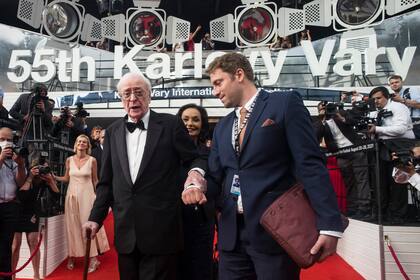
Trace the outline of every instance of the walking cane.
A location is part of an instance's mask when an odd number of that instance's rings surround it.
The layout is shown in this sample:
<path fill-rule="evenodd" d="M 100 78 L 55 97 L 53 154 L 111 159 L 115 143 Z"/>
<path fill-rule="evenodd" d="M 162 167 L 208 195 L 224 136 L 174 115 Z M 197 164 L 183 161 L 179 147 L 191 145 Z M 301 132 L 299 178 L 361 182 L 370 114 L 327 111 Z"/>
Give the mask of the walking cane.
<path fill-rule="evenodd" d="M 91 242 L 91 229 L 87 229 L 86 232 L 86 239 L 87 237 L 86 246 L 84 260 L 84 261 L 83 280 L 87 280 L 87 277 L 89 265 L 89 261 Z"/>

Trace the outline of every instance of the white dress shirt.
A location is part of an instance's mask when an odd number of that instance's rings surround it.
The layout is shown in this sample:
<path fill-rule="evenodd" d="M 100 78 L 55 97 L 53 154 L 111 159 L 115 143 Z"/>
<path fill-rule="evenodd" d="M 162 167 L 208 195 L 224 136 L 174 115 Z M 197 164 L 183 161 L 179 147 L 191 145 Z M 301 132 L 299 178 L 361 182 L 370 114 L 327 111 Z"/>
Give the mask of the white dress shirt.
<path fill-rule="evenodd" d="M 136 129 L 131 133 L 125 127 L 126 133 L 126 140 L 127 152 L 129 167 L 130 174 L 132 182 L 134 183 L 140 168 L 140 165 L 143 157 L 145 145 L 146 144 L 147 132 L 150 116 L 150 111 L 149 109 L 142 119 L 146 130 Z M 127 122 L 134 122 L 129 116 Z"/>
<path fill-rule="evenodd" d="M 346 137 L 344 135 L 339 128 L 333 119 L 328 119 L 330 120 L 326 120 L 326 122 L 329 127 L 334 139 L 336 143 L 338 148 L 342 148 L 347 147 L 353 145 L 353 143 Z"/>
<path fill-rule="evenodd" d="M 403 138 L 414 139 L 415 137 L 412 129 L 413 127 L 410 115 L 410 111 L 405 105 L 398 102 L 394 102 L 389 99 L 384 109 L 393 113 L 393 115 L 389 117 L 383 118 L 381 126 L 376 126 L 376 133 L 379 139 L 386 139 Z M 377 117 L 378 111 L 370 113 L 370 117 Z"/>
<path fill-rule="evenodd" d="M 258 90 L 243 107 L 248 111 L 246 112 L 249 112 L 254 101 L 258 95 L 259 91 L 260 90 Z M 238 213 L 243 213 L 243 207 L 241 193 L 238 197 L 237 204 L 237 209 Z M 233 126 L 232 131 L 232 142 L 233 148 L 235 151 L 235 140 L 236 142 L 235 135 L 235 129 Z M 238 119 L 239 120 L 240 120 L 240 111 L 242 108 L 242 107 L 238 107 L 236 108 L 235 109 L 235 114 Z M 240 121 L 238 121 L 237 124 L 238 125 L 237 130 L 239 131 L 241 125 Z M 246 127 L 242 128 L 245 129 L 246 129 Z M 240 179 L 239 177 L 239 181 L 240 183 Z M 236 136 L 239 137 L 239 136 L 240 135 Z"/>

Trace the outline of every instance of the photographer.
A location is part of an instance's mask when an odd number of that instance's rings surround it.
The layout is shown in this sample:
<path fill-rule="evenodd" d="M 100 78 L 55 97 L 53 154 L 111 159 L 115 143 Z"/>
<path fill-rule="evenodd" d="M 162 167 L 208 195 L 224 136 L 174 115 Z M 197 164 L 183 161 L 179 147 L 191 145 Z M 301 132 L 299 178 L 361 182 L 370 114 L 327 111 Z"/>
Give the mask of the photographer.
<path fill-rule="evenodd" d="M 49 192 L 49 190 L 57 194 L 59 191 L 55 180 L 47 163 L 42 157 L 39 161 L 34 160 L 28 176 L 25 182 L 20 189 L 18 193 L 18 197 L 21 203 L 18 222 L 15 231 L 12 249 L 12 264 L 13 270 L 16 269 L 19 258 L 19 253 L 22 240 L 22 233 L 25 232 L 27 241 L 31 255 L 34 251 L 39 240 L 39 217 L 46 216 L 46 209 L 52 204 L 52 200 L 47 198 L 52 198 L 52 196 Z M 39 250 L 32 260 L 34 275 L 33 279 L 39 280 L 40 278 L 39 270 L 40 260 L 40 253 Z"/>
<path fill-rule="evenodd" d="M 0 119 L 4 120 L 8 120 L 9 118 L 9 113 L 8 111 L 3 105 L 4 92 L 1 88 L 0 90 Z"/>
<path fill-rule="evenodd" d="M 13 135 L 11 129 L 4 127 L 0 129 L 0 196 L 0 272 L 11 272 L 11 251 L 14 229 L 15 231 L 16 218 L 18 214 L 18 204 L 16 201 L 16 191 L 24 182 L 26 177 L 24 164 L 24 160 L 21 156 L 17 156 L 12 150 L 13 144 Z M 12 279 L 9 277 L 0 277 L 0 279 Z"/>
<path fill-rule="evenodd" d="M 392 158 L 393 161 L 396 162 L 396 166 L 393 171 L 393 177 L 396 183 L 403 184 L 408 183 L 419 191 L 420 191 L 420 147 L 418 144 L 410 150 L 410 155 L 406 160 L 397 153 L 393 153 Z"/>
<path fill-rule="evenodd" d="M 337 159 L 337 164 L 340 170 L 346 186 L 347 210 L 347 215 L 355 219 L 369 219 L 371 215 L 370 200 L 370 193 L 368 171 L 367 167 L 368 165 L 366 154 L 363 152 L 355 152 L 335 156 Z M 321 136 L 324 138 L 326 147 L 329 152 L 335 152 L 339 149 L 363 143 L 361 138 L 353 128 L 357 121 L 352 116 L 352 111 L 339 110 L 339 104 L 329 103 L 325 105 L 325 117 L 323 129 Z"/>
<path fill-rule="evenodd" d="M 406 216 L 408 205 L 408 199 L 407 188 L 402 187 L 393 180 L 392 176 L 393 164 L 390 157 L 391 151 L 395 151 L 395 146 L 398 146 L 401 138 L 408 139 L 414 139 L 415 137 L 413 132 L 409 109 L 401 103 L 395 102 L 390 99 L 390 95 L 388 89 L 384 87 L 376 87 L 370 92 L 369 97 L 373 99 L 378 111 L 371 113 L 371 116 L 377 118 L 377 124 L 369 124 L 368 131 L 371 135 L 375 135 L 377 138 L 382 140 L 380 144 L 380 167 L 381 205 L 383 214 L 388 221 L 393 224 L 400 224 L 404 222 Z"/>
<path fill-rule="evenodd" d="M 80 117 L 75 117 L 72 113 L 69 107 L 66 106 L 60 109 L 60 114 L 55 120 L 54 126 L 51 134 L 55 137 L 60 137 L 60 133 L 68 134 L 68 139 L 61 139 L 62 143 L 70 146 L 74 145 L 75 140 L 79 135 L 84 133 L 85 125 Z"/>
<path fill-rule="evenodd" d="M 40 122 L 41 128 L 45 134 L 51 129 L 52 125 L 52 112 L 53 108 L 48 101 L 47 93 L 47 88 L 44 84 L 36 83 L 32 88 L 30 94 L 21 94 L 10 110 L 10 114 L 13 118 L 17 120 L 26 128 L 24 133 L 27 139 L 33 139 L 35 135 L 33 135 L 33 120 L 36 116 L 40 119 L 41 123 Z"/>
<path fill-rule="evenodd" d="M 420 121 L 420 90 L 416 88 L 403 87 L 403 83 L 401 75 L 391 75 L 388 79 L 388 83 L 392 91 L 391 97 L 393 101 L 401 103 L 405 105 L 409 108 L 412 121 Z M 417 139 L 420 139 L 420 123 L 414 126 L 413 130 L 415 135 Z"/>
<path fill-rule="evenodd" d="M 377 110 L 376 112 L 372 112 L 370 116 L 377 119 L 377 124 L 369 124 L 368 131 L 371 135 L 375 135 L 379 139 L 386 139 L 403 138 L 414 139 L 415 137 L 412 128 L 412 122 L 410 117 L 410 113 L 407 107 L 400 103 L 391 101 L 388 89 L 384 87 L 375 87 L 368 96 L 374 100 Z"/>

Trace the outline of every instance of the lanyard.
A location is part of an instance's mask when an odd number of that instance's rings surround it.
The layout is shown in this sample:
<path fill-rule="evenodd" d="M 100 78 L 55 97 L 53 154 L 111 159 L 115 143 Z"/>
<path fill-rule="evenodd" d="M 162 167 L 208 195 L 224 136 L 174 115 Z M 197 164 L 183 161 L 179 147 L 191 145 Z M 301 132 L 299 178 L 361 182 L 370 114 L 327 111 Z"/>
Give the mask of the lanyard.
<path fill-rule="evenodd" d="M 252 112 L 258 97 L 258 95 L 257 95 L 250 107 L 243 121 L 240 125 L 238 129 L 238 125 L 239 119 L 236 115 L 234 122 L 234 133 L 235 147 L 235 151 L 238 156 L 239 156 L 240 152 L 240 149 L 239 136 L 241 132 L 245 127 L 246 126 L 250 116 Z"/>

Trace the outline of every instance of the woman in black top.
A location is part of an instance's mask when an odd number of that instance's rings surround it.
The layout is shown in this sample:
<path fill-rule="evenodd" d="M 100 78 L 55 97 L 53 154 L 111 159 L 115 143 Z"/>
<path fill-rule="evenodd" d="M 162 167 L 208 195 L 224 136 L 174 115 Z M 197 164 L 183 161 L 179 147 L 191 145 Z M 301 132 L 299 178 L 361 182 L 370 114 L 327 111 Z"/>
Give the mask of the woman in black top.
<path fill-rule="evenodd" d="M 12 248 L 12 267 L 15 271 L 19 258 L 19 253 L 22 240 L 22 233 L 26 232 L 26 237 L 31 254 L 34 251 L 39 239 L 39 216 L 42 215 L 41 210 L 41 200 L 46 198 L 50 189 L 54 194 L 58 194 L 59 192 L 56 182 L 49 170 L 48 163 L 43 163 L 40 173 L 40 166 L 34 163 L 25 182 L 19 190 L 18 195 L 21 205 L 18 222 L 15 232 Z M 39 271 L 40 259 L 39 250 L 32 260 L 34 275 L 33 279 L 36 280 L 40 279 Z M 52 202 L 45 201 L 45 203 L 50 203 Z"/>
<path fill-rule="evenodd" d="M 212 279 L 212 270 L 213 264 L 212 260 L 213 252 L 214 227 L 215 217 L 215 210 L 214 201 L 209 201 L 204 205 L 197 206 L 183 205 L 184 241 L 184 252 L 180 259 L 179 272 L 177 279 L 190 280 L 208 280 Z M 208 156 L 210 150 L 209 129 L 208 115 L 204 108 L 195 104 L 187 104 L 180 108 L 177 115 L 180 116 L 186 126 L 189 134 L 194 141 L 201 155 Z M 185 168 L 181 171 L 180 182 L 185 182 L 187 175 L 188 169 Z"/>

